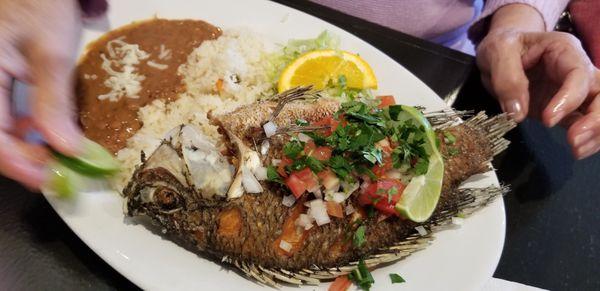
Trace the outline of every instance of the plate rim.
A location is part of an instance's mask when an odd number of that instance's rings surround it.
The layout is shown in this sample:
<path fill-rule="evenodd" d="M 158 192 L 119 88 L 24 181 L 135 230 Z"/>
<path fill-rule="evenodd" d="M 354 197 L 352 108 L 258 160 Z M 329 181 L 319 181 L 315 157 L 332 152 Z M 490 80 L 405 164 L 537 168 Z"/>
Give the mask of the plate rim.
<path fill-rule="evenodd" d="M 112 268 L 133 284 L 144 289 L 152 287 L 129 276 L 129 273 L 123 264 L 118 264 L 106 258 L 98 245 L 93 243 L 88 236 L 82 234 L 78 227 L 75 227 L 59 209 L 59 206 L 56 201 L 48 191 L 42 191 L 46 199 L 61 219 L 78 238 L 85 243 L 85 245 Z M 364 43 L 372 50 L 374 50 L 383 55 L 395 65 L 400 67 L 407 73 L 411 75 L 436 96 L 440 100 L 445 103 L 443 99 L 424 82 L 400 63 L 371 43 L 351 32 L 326 20 L 303 11 L 277 2 L 267 1 L 263 1 L 268 5 L 276 6 L 280 9 L 291 10 L 314 21 L 320 21 L 343 32 Z M 506 232 L 506 209 L 503 197 L 498 197 L 494 203 L 498 203 L 498 207 L 502 214 L 500 218 L 501 234 L 501 240 L 499 244 L 498 251 L 494 256 L 494 264 L 489 269 L 488 279 L 492 277 L 500 261 L 505 246 Z M 492 177 L 498 185 L 498 177 L 494 169 Z M 159 18 L 172 19 L 188 19 L 186 18 L 171 18 L 163 16 Z M 81 57 L 84 51 L 78 51 L 77 59 Z M 150 19 L 151 16 L 145 19 L 135 19 L 135 21 Z M 83 49 L 88 43 L 82 43 Z M 115 29 L 121 26 L 117 26 L 110 29 Z M 204 19 L 197 18 L 199 21 Z M 482 282 L 481 288 L 485 282 Z M 106 30 L 101 33 L 106 33 Z M 84 24 L 84 30 L 86 29 Z"/>

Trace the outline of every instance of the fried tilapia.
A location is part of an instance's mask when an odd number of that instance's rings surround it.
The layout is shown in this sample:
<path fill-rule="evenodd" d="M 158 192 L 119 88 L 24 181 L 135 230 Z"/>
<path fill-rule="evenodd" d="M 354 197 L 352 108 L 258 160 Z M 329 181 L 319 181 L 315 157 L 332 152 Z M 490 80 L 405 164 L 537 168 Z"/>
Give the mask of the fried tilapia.
<path fill-rule="evenodd" d="M 170 132 L 156 151 L 143 159 L 124 191 L 128 216 L 147 216 L 164 228 L 172 238 L 202 254 L 230 263 L 261 282 L 272 285 L 278 280 L 299 284 L 308 282 L 313 283 L 351 271 L 361 257 L 370 266 L 399 259 L 426 246 L 430 236 L 416 231 L 415 226 L 434 231 L 458 213 L 467 214 L 506 192 L 505 188 L 457 190 L 458 186 L 472 175 L 488 171 L 490 162 L 494 155 L 505 149 L 509 143 L 501 137 L 516 124 L 503 115 L 489 119 L 482 112 L 463 123 L 457 124 L 458 116 L 452 110 L 425 114 L 438 133 L 445 166 L 442 194 L 436 210 L 427 222 L 419 224 L 397 216 L 378 212 L 360 202 L 359 192 L 365 190 L 353 188 L 341 203 L 345 212 L 340 216 L 331 216 L 328 223 L 307 226 L 298 224 L 298 220 L 307 212 L 313 198 L 326 195 L 318 190 L 299 195 L 293 205 L 281 202 L 290 198 L 290 189 L 279 182 L 253 178 L 260 176 L 255 170 L 279 160 L 286 151 L 286 144 L 296 139 L 296 132 L 310 129 L 314 132 L 326 130 L 325 126 L 309 127 L 333 116 L 339 117 L 340 102 L 332 99 L 296 100 L 306 98 L 292 98 L 284 102 L 273 100 L 262 101 L 241 107 L 231 113 L 209 117 L 222 134 L 226 150 L 220 149 L 191 125 L 181 125 Z M 364 241 L 358 245 L 352 242 L 358 223 L 368 226 L 364 229 Z M 277 125 L 276 131 L 267 139 L 263 126 L 270 122 Z"/>

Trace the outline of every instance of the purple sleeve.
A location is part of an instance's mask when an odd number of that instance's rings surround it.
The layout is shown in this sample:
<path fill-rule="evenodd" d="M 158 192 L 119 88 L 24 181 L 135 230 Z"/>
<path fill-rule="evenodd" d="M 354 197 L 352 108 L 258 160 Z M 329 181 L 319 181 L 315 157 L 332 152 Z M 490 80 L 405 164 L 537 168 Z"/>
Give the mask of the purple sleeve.
<path fill-rule="evenodd" d="M 495 11 L 504 6 L 510 4 L 526 4 L 531 6 L 537 10 L 540 13 L 544 20 L 546 31 L 552 31 L 560 16 L 568 4 L 570 0 L 488 0 L 485 4 L 482 13 L 478 19 L 474 22 L 469 31 L 469 37 L 476 43 L 480 42 L 487 32 L 489 27 L 490 17 Z"/>
<path fill-rule="evenodd" d="M 106 12 L 108 8 L 108 4 L 106 0 L 79 0 L 79 3 L 82 11 L 85 17 L 97 17 L 102 15 Z"/>

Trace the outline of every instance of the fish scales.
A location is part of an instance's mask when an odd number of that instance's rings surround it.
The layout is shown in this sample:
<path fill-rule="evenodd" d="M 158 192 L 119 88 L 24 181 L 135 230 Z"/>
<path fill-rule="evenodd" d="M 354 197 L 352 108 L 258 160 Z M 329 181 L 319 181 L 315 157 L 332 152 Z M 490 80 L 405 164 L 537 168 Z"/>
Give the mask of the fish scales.
<path fill-rule="evenodd" d="M 261 181 L 264 192 L 257 194 L 247 194 L 231 200 L 222 199 L 212 204 L 205 204 L 195 200 L 198 196 L 187 181 L 182 182 L 162 168 L 146 168 L 147 160 L 135 172 L 124 193 L 127 199 L 127 213 L 131 216 L 145 215 L 150 217 L 186 245 L 203 253 L 219 259 L 226 256 L 237 261 L 252 263 L 267 268 L 281 268 L 289 270 L 302 270 L 314 265 L 325 268 L 342 266 L 361 257 L 398 242 L 410 235 L 418 224 L 392 216 L 377 223 L 378 217 L 366 217 L 366 243 L 358 249 L 347 241 L 348 228 L 351 223 L 351 216 L 346 216 L 342 219 L 335 218 L 328 224 L 312 227 L 300 248 L 290 256 L 282 255 L 273 244 L 281 236 L 284 222 L 303 201 L 298 201 L 293 208 L 282 205 L 282 197 L 290 194 L 281 187 L 273 183 Z M 433 218 L 440 215 L 439 209 L 451 207 L 456 201 L 453 190 L 462 182 L 472 175 L 486 171 L 492 156 L 490 142 L 483 131 L 463 125 L 443 129 L 456 136 L 456 142 L 453 146 L 460 153 L 452 155 L 447 146 L 442 146 L 441 151 L 445 158 L 445 172 L 441 199 Z M 262 132 L 262 125 L 268 120 L 276 106 L 276 101 L 263 101 L 242 107 L 228 114 L 220 116 L 210 116 L 211 120 L 220 127 L 222 133 L 227 133 L 229 137 L 241 137 L 248 147 L 254 147 Z M 279 126 L 291 125 L 299 118 L 312 122 L 331 115 L 339 109 L 339 102 L 327 99 L 321 99 L 315 102 L 292 102 L 285 107 L 274 121 Z M 154 191 L 159 199 L 152 203 L 144 203 L 140 197 L 150 186 L 158 183 L 169 185 L 171 190 Z M 221 230 L 225 214 L 239 216 L 241 225 L 224 235 Z M 286 137 L 280 136 L 273 140 L 269 157 L 280 150 Z M 350 197 L 352 205 L 358 205 L 356 195 Z M 162 209 L 165 203 L 169 207 Z"/>

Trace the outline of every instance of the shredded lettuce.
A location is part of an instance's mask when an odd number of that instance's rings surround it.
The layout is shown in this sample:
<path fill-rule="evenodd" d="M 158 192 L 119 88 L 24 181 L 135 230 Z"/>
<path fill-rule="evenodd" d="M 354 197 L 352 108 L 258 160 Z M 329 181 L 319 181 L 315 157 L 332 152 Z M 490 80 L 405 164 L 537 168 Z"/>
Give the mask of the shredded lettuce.
<path fill-rule="evenodd" d="M 340 41 L 339 37 L 326 30 L 319 34 L 316 38 L 308 39 L 295 39 L 289 40 L 287 44 L 279 51 L 273 54 L 268 58 L 270 63 L 270 72 L 269 76 L 273 82 L 276 82 L 284 68 L 290 63 L 304 53 L 314 50 L 329 49 L 338 50 Z"/>
<path fill-rule="evenodd" d="M 326 49 L 340 50 L 340 41 L 339 37 L 326 30 L 319 34 L 316 38 L 308 39 L 292 39 L 278 51 L 268 56 L 267 59 L 269 62 L 269 72 L 268 77 L 275 84 L 278 80 L 283 70 L 293 61 L 303 54 L 310 51 Z M 358 100 L 369 100 L 374 98 L 372 91 L 367 89 L 363 90 L 354 89 L 346 87 L 346 76 L 340 75 L 337 80 L 331 82 L 325 90 L 327 95 L 340 98 L 342 102 Z"/>

